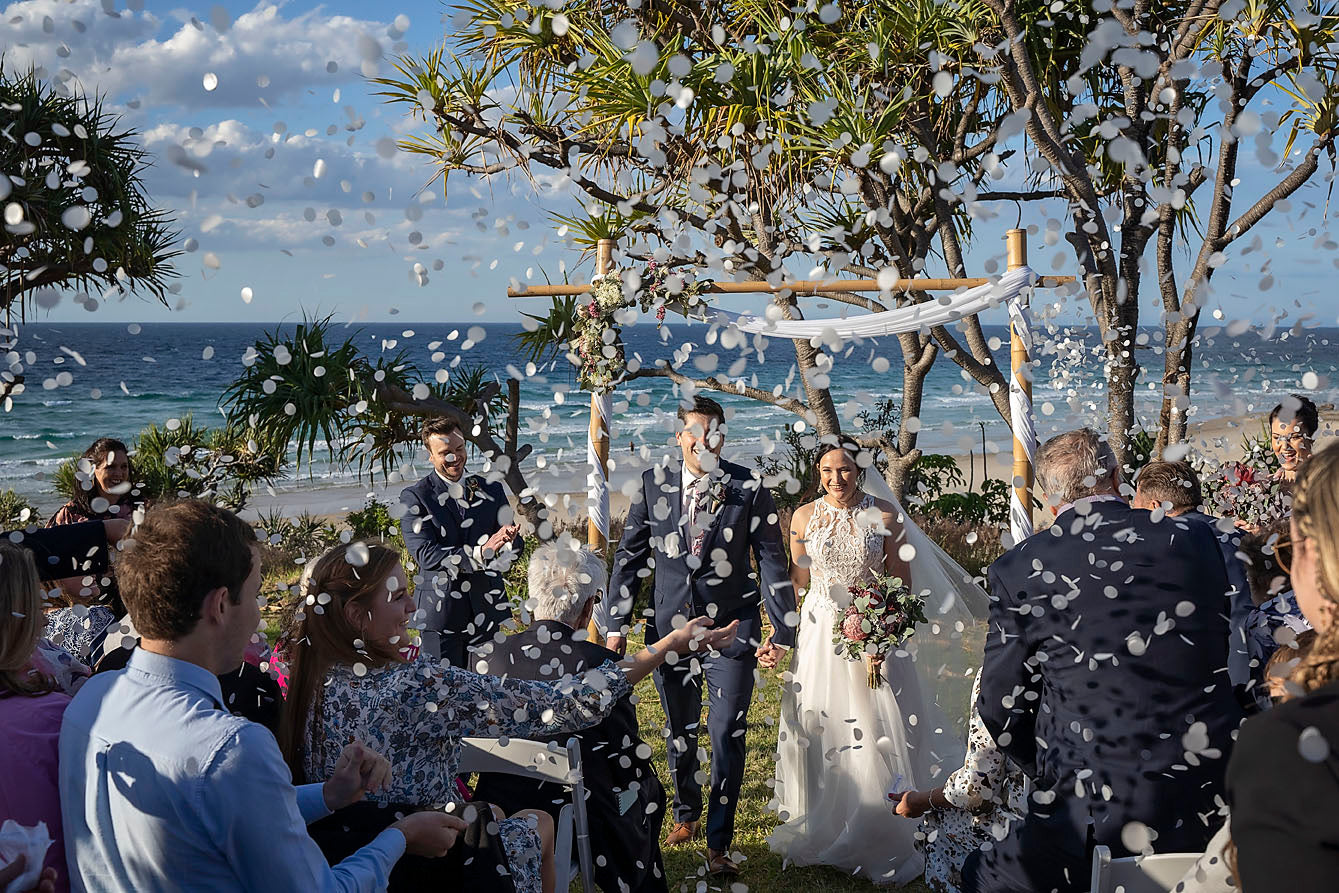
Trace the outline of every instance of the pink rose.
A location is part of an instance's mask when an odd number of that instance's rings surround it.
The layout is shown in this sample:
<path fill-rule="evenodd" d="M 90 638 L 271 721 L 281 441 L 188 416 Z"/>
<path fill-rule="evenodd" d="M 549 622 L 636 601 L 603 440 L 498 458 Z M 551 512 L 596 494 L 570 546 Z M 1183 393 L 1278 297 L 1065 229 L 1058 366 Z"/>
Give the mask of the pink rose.
<path fill-rule="evenodd" d="M 852 641 L 863 641 L 869 636 L 862 628 L 862 618 L 857 614 L 848 614 L 845 618 L 842 625 L 842 632 L 844 637 Z"/>

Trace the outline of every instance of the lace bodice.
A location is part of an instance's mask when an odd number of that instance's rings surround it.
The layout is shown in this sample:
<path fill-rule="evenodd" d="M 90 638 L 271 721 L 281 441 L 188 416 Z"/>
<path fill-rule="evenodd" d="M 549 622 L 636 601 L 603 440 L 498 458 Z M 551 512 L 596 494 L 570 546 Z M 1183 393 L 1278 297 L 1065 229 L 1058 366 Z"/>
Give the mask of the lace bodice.
<path fill-rule="evenodd" d="M 811 607 L 825 606 L 825 599 L 834 611 L 843 611 L 850 602 L 849 586 L 884 572 L 884 536 L 879 531 L 881 515 L 872 496 L 865 494 L 860 502 L 848 508 L 834 507 L 823 498 L 817 500 L 805 531 L 806 552 L 810 559 L 810 585 L 807 599 Z"/>

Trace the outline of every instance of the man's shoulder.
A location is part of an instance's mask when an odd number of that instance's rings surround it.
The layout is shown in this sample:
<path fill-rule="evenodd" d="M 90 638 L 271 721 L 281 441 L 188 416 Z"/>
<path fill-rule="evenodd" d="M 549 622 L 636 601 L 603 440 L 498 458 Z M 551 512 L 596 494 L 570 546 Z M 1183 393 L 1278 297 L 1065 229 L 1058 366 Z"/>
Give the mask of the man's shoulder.
<path fill-rule="evenodd" d="M 405 488 L 401 492 L 401 499 L 412 498 L 426 498 L 432 494 L 431 472 Z"/>

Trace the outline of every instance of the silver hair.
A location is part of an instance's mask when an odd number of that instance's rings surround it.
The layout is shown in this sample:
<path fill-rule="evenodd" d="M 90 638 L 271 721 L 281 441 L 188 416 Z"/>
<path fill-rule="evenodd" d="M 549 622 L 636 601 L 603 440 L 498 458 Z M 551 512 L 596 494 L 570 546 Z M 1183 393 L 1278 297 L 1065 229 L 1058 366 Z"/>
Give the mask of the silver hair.
<path fill-rule="evenodd" d="M 1115 455 L 1108 443 L 1093 429 L 1085 427 L 1055 436 L 1040 447 L 1035 456 L 1037 479 L 1048 498 L 1057 505 L 1072 503 L 1079 499 L 1109 490 L 1111 478 L 1117 467 Z"/>
<path fill-rule="evenodd" d="M 569 537 L 564 540 L 545 544 L 536 549 L 530 558 L 528 572 L 529 595 L 533 602 L 532 615 L 537 620 L 555 620 L 573 627 L 578 623 L 588 600 L 603 593 L 607 586 L 607 568 L 603 557 L 588 547 L 578 546 Z"/>

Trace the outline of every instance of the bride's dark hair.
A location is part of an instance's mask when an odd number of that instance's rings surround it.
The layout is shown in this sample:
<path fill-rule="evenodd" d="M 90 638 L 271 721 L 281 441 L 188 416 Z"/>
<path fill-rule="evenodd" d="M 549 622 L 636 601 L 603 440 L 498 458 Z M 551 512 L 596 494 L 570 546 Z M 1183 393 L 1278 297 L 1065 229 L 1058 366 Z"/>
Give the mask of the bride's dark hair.
<path fill-rule="evenodd" d="M 857 485 L 863 486 L 867 467 L 860 467 L 858 459 L 861 454 L 866 451 L 858 442 L 846 435 L 827 435 L 822 438 L 815 452 L 812 467 L 816 485 L 821 489 L 821 481 L 819 477 L 819 465 L 825 456 L 834 451 L 843 450 L 849 454 L 859 469 L 859 473 L 857 477 Z"/>

